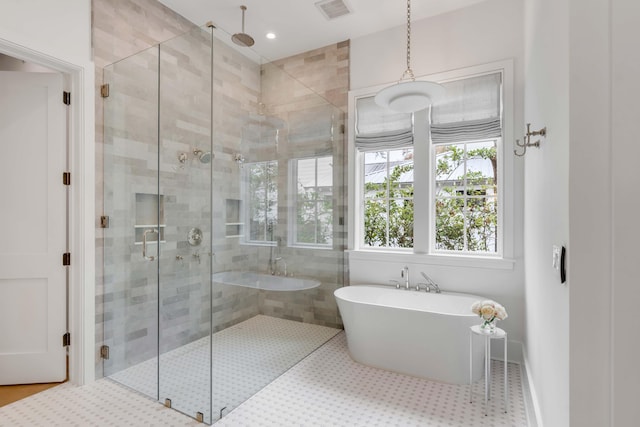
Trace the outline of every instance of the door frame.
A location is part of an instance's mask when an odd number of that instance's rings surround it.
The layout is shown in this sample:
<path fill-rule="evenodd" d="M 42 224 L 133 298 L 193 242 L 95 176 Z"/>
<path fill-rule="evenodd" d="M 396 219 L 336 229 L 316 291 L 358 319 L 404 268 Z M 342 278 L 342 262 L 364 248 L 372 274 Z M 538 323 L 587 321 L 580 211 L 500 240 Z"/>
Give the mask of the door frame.
<path fill-rule="evenodd" d="M 88 67 L 76 65 L 0 38 L 0 52 L 10 56 L 46 67 L 63 74 L 64 84 L 71 93 L 71 103 L 69 107 L 68 152 L 69 166 L 72 178 L 69 193 L 68 217 L 69 221 L 69 249 L 72 261 L 69 270 L 69 288 L 67 308 L 71 338 L 69 349 L 69 369 L 68 378 L 71 383 L 81 385 L 94 381 L 96 360 L 95 337 L 95 188 L 95 143 L 94 70 L 93 63 Z"/>

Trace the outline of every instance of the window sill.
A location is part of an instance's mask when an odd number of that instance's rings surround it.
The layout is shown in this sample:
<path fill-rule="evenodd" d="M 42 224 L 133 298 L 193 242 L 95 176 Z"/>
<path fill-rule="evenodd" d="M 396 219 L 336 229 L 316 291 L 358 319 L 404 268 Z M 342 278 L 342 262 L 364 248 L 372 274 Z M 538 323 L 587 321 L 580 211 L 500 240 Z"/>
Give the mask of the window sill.
<path fill-rule="evenodd" d="M 454 255 L 426 254 L 407 253 L 376 250 L 348 250 L 349 260 L 402 263 L 421 264 L 460 267 L 511 270 L 514 268 L 515 260 L 506 258 Z"/>

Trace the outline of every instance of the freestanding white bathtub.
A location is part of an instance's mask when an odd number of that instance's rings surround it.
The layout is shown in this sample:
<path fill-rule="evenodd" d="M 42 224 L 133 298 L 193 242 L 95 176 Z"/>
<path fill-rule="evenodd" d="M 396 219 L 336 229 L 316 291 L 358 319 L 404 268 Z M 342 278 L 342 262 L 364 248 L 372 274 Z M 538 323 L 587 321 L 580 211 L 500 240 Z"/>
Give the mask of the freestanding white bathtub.
<path fill-rule="evenodd" d="M 439 294 L 432 292 L 398 289 L 382 286 L 358 285 L 339 288 L 334 292 L 344 325 L 350 354 L 355 361 L 375 367 L 443 382 L 457 384 L 468 383 L 470 363 L 469 354 L 469 328 L 481 321 L 470 309 L 473 302 L 483 298 L 475 295 L 443 292 Z M 483 370 L 483 347 L 474 343 L 473 367 L 474 381 L 481 377 Z"/>

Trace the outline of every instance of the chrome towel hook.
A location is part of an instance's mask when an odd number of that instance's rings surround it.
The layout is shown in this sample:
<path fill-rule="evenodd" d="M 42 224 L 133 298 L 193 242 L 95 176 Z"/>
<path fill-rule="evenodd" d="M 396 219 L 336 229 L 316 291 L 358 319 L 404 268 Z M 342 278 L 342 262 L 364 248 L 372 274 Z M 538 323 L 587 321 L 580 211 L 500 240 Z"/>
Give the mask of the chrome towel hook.
<path fill-rule="evenodd" d="M 519 154 L 515 148 L 514 150 L 514 154 L 520 157 L 526 154 L 527 147 L 533 147 L 540 148 L 540 139 L 532 143 L 530 140 L 532 136 L 541 136 L 546 138 L 546 134 L 547 132 L 546 127 L 536 131 L 531 131 L 530 128 L 531 123 L 527 123 L 527 131 L 524 137 L 525 142 L 521 144 L 518 139 L 516 142 L 516 146 L 523 148 L 523 151 Z"/>

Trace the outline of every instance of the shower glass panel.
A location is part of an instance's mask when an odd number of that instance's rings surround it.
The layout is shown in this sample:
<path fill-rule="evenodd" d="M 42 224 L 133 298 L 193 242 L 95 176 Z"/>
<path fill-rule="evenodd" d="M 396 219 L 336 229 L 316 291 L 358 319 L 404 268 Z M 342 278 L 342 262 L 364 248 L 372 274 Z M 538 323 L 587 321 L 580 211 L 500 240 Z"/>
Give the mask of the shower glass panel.
<path fill-rule="evenodd" d="M 106 67 L 103 82 L 109 84 L 109 96 L 104 100 L 105 144 L 104 174 L 105 212 L 110 218 L 110 226 L 105 230 L 104 285 L 105 344 L 109 347 L 109 357 L 103 364 L 105 376 L 166 404 L 192 417 L 211 423 L 211 189 L 211 84 L 212 78 L 211 29 L 197 29 Z"/>
<path fill-rule="evenodd" d="M 200 28 L 106 67 L 103 75 L 111 94 L 104 101 L 104 214 L 110 216 L 110 227 L 104 231 L 104 343 L 109 346 L 110 356 L 104 363 L 104 375 L 208 424 L 217 421 L 341 331 L 342 326 L 333 292 L 345 282 L 346 219 L 344 113 L 287 72 L 286 61 L 270 63 L 249 49 L 229 45 L 230 35 L 219 29 Z"/>
<path fill-rule="evenodd" d="M 269 62 L 247 49 L 233 49 L 220 40 L 231 37 L 218 27 L 213 41 L 214 99 L 213 233 L 214 259 L 213 265 L 212 352 L 212 411 L 215 422 L 300 361 L 340 331 L 341 326 L 333 291 L 343 284 L 346 237 L 344 191 L 344 113 L 283 70 L 282 64 Z"/>
<path fill-rule="evenodd" d="M 159 262 L 159 377 L 160 402 L 170 399 L 172 407 L 196 419 L 200 413 L 204 422 L 211 423 L 211 231 L 211 172 L 211 88 L 212 74 L 211 29 L 197 29 L 160 45 L 160 101 L 159 105 L 160 139 L 160 166 L 159 189 L 164 200 L 165 242 L 161 247 Z"/>
<path fill-rule="evenodd" d="M 104 343 L 109 349 L 109 358 L 103 362 L 104 375 L 157 400 L 158 398 L 158 249 L 165 239 L 164 198 L 158 191 L 158 80 L 159 48 L 154 47 L 104 68 L 104 82 L 109 84 L 110 93 L 104 102 L 104 213 L 110 217 L 109 228 L 104 230 Z"/>

